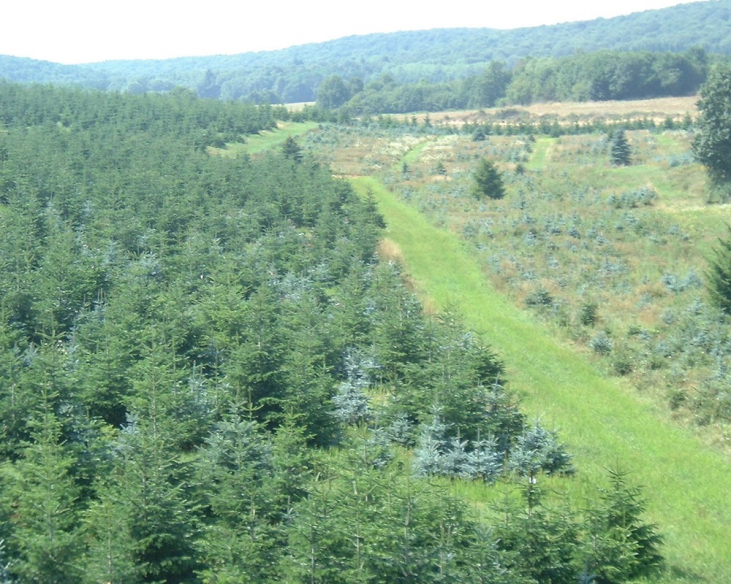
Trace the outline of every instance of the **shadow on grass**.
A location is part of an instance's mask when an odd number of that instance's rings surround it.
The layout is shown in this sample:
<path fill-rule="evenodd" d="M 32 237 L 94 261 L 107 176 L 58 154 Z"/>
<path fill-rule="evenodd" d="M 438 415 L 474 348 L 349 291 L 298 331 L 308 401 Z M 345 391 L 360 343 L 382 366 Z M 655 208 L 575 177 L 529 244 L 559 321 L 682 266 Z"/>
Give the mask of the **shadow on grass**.
<path fill-rule="evenodd" d="M 695 572 L 676 565 L 666 566 L 665 573 L 672 577 L 673 581 L 693 583 L 700 583 L 711 582 L 707 578 Z"/>

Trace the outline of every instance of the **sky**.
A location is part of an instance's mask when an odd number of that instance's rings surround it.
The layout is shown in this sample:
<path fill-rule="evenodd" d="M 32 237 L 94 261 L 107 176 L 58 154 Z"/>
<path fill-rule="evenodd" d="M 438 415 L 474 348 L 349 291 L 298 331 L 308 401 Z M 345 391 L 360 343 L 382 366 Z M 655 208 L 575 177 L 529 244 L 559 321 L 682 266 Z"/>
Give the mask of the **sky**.
<path fill-rule="evenodd" d="M 183 56 L 200 56 L 280 49 L 296 45 L 326 41 L 347 36 L 373 33 L 460 27 L 482 27 L 506 29 L 609 17 L 684 3 L 677 0 L 512 0 L 498 4 L 495 0 L 450 0 L 428 4 L 423 0 L 371 0 L 361 3 L 349 3 L 337 0 L 3 0 L 0 15 L 0 54 L 31 58 L 69 64 L 121 59 L 164 59 Z"/>

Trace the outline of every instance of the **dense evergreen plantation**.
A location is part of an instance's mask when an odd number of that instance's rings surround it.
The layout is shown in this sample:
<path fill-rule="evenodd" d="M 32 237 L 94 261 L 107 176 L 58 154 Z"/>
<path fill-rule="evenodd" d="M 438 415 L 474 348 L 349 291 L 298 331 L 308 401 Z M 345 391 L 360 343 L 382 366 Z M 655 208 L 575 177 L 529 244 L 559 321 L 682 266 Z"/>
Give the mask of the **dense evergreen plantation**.
<path fill-rule="evenodd" d="M 198 99 L 185 90 L 168 96 L 134 96 L 1 84 L 0 93 L 0 580 L 4 583 L 62 583 L 435 582 L 500 583 L 619 582 L 655 571 L 661 562 L 659 534 L 643 520 L 643 497 L 624 473 L 616 469 L 579 510 L 547 496 L 542 485 L 547 474 L 568 482 L 576 471 L 554 431 L 524 417 L 508 388 L 499 357 L 450 314 L 429 317 L 405 286 L 397 264 L 379 260 L 378 241 L 383 224 L 372 200 L 357 197 L 350 186 L 307 157 L 294 141 L 261 158 L 216 156 L 210 147 L 274 127 L 276 110 Z M 487 485 L 493 503 L 475 510 L 452 495 L 454 484 L 470 481 Z"/>

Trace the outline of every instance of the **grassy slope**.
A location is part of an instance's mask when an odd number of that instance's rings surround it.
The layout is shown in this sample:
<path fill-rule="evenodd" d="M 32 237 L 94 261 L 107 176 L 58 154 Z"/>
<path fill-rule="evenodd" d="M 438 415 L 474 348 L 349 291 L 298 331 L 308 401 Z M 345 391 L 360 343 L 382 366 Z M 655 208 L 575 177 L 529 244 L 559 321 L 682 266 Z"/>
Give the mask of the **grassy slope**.
<path fill-rule="evenodd" d="M 574 349 L 562 346 L 526 313 L 517 309 L 490 288 L 473 258 L 462 247 L 457 237 L 433 227 L 415 210 L 400 202 L 374 179 L 363 178 L 354 180 L 357 189 L 372 188 L 388 224 L 387 237 L 398 245 L 418 290 L 438 307 L 449 305 L 460 311 L 471 328 L 484 335 L 487 341 L 496 348 L 506 362 L 511 386 L 521 393 L 528 411 L 559 427 L 563 438 L 575 455 L 580 474 L 577 487 L 579 493 L 589 483 L 600 483 L 607 467 L 620 465 L 631 472 L 633 481 L 644 486 L 648 502 L 648 516 L 659 525 L 666 539 L 665 551 L 670 569 L 666 578 L 668 582 L 727 582 L 731 576 L 731 509 L 730 505 L 731 465 L 721 455 L 708 450 L 689 434 L 668 421 L 619 380 L 606 378 Z"/>
<path fill-rule="evenodd" d="M 253 154 L 257 154 L 276 147 L 283 143 L 290 136 L 295 137 L 306 133 L 318 127 L 318 122 L 303 122 L 299 123 L 292 122 L 288 123 L 283 123 L 276 129 L 269 131 L 263 131 L 256 135 L 248 136 L 246 143 L 233 143 L 227 144 L 226 148 L 216 148 L 210 147 L 209 152 L 228 157 L 235 157 L 242 153 Z"/>
<path fill-rule="evenodd" d="M 290 136 L 295 137 L 303 134 L 318 127 L 318 122 L 305 122 L 299 123 L 289 122 L 291 123 L 282 124 L 275 130 L 262 132 L 258 135 L 249 138 L 244 148 L 247 153 L 252 154 L 258 153 L 277 146 L 283 143 Z"/>

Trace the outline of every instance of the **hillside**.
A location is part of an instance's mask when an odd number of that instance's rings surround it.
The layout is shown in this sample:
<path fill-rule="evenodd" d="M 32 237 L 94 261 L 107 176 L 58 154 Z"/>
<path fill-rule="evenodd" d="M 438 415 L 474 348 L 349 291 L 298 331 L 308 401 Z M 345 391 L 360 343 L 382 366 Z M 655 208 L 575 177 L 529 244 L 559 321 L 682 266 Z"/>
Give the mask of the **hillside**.
<path fill-rule="evenodd" d="M 656 495 L 647 508 L 666 538 L 668 569 L 661 582 L 724 582 L 729 572 L 726 508 L 731 420 L 728 368 L 731 358 L 728 319 L 714 310 L 704 289 L 707 262 L 718 237 L 724 237 L 729 205 L 711 204 L 703 170 L 690 154 L 691 132 L 672 121 L 694 116 L 693 99 L 678 100 L 543 106 L 522 111 L 501 109 L 427 116 L 372 120 L 369 128 L 327 127 L 309 137 L 313 150 L 376 199 L 388 225 L 383 254 L 402 264 L 411 284 L 431 310 L 460 314 L 504 358 L 512 383 L 533 413 L 558 426 L 577 455 L 581 482 L 621 460 L 643 486 Z M 501 200 L 477 199 L 471 194 L 475 169 L 484 157 L 497 163 L 508 191 Z M 645 127 L 627 131 L 631 147 L 631 165 L 623 167 L 610 164 L 608 133 L 614 123 L 629 127 L 641 119 Z M 557 122 L 555 137 L 539 130 L 545 115 Z M 476 141 L 478 125 L 494 130 Z M 464 489 L 477 502 L 485 495 Z M 569 497 L 576 497 L 582 486 L 574 485 Z"/>
<path fill-rule="evenodd" d="M 727 549 L 727 526 L 731 518 L 726 501 L 726 486 L 731 478 L 731 468 L 725 456 L 707 449 L 698 439 L 664 419 L 654 408 L 620 381 L 606 377 L 583 357 L 554 338 L 528 314 L 515 308 L 487 283 L 478 258 L 465 249 L 457 236 L 430 225 L 423 216 L 374 181 L 361 179 L 357 182 L 364 192 L 369 185 L 389 226 L 387 235 L 398 248 L 408 274 L 423 297 L 439 309 L 458 311 L 489 343 L 498 348 L 514 383 L 520 390 L 533 415 L 542 416 L 561 429 L 569 442 L 582 471 L 579 483 L 590 484 L 618 461 L 653 495 L 648 506 L 653 521 L 660 525 L 666 540 L 669 572 L 662 582 L 696 581 L 690 574 L 707 576 L 707 581 L 720 582 L 731 569 Z M 573 485 L 574 497 L 582 489 L 581 485 Z"/>
<path fill-rule="evenodd" d="M 314 123 L 282 126 L 275 108 L 197 99 L 188 92 L 140 96 L 2 83 L 0 151 L 0 377 L 0 578 L 3 582 L 73 584 L 187 584 L 261 582 L 336 584 L 393 582 L 499 584 L 577 580 L 589 571 L 611 576 L 610 584 L 661 571 L 663 541 L 645 515 L 645 497 L 632 478 L 614 470 L 596 478 L 569 510 L 543 489 L 544 482 L 569 489 L 578 470 L 556 431 L 522 413 L 501 359 L 456 317 L 430 315 L 408 289 L 399 267 L 378 250 L 384 225 L 373 198 L 361 197 L 293 138 L 296 133 L 321 131 Z M 456 484 L 472 487 L 497 503 L 476 508 L 453 491 Z M 597 536 L 609 547 L 596 550 Z"/>
<path fill-rule="evenodd" d="M 500 60 L 512 65 L 523 57 L 561 57 L 579 51 L 592 52 L 600 50 L 647 51 L 684 51 L 700 46 L 713 54 L 731 54 L 731 2 L 727 0 L 692 3 L 613 18 L 513 30 L 475 29 L 444 29 L 354 36 L 323 43 L 298 46 L 283 50 L 223 56 L 193 57 L 166 60 L 120 61 L 71 66 L 7 57 L 0 58 L 0 77 L 21 82 L 76 83 L 91 87 L 136 92 L 168 90 L 179 84 L 196 90 L 202 96 L 229 99 L 247 99 L 292 102 L 312 101 L 322 80 L 334 74 L 347 78 L 357 77 L 366 82 L 387 75 L 400 83 L 414 83 L 424 79 L 434 83 L 459 79 L 481 72 L 490 61 Z"/>
<path fill-rule="evenodd" d="M 690 154 L 693 100 L 534 108 L 324 123 L 293 123 L 286 109 L 200 99 L 188 91 L 146 96 L 0 83 L 0 268 L 0 581 L 68 584 L 143 583 L 272 582 L 335 584 L 395 582 L 533 583 L 722 582 L 731 569 L 727 546 L 731 381 L 730 320 L 707 303 L 701 267 L 716 237 L 724 233 L 728 205 L 710 205 L 703 170 Z M 492 161 L 506 187 L 504 199 L 475 198 L 472 178 L 484 159 Z M 631 164 L 617 167 L 610 156 L 617 126 L 625 129 Z"/>

